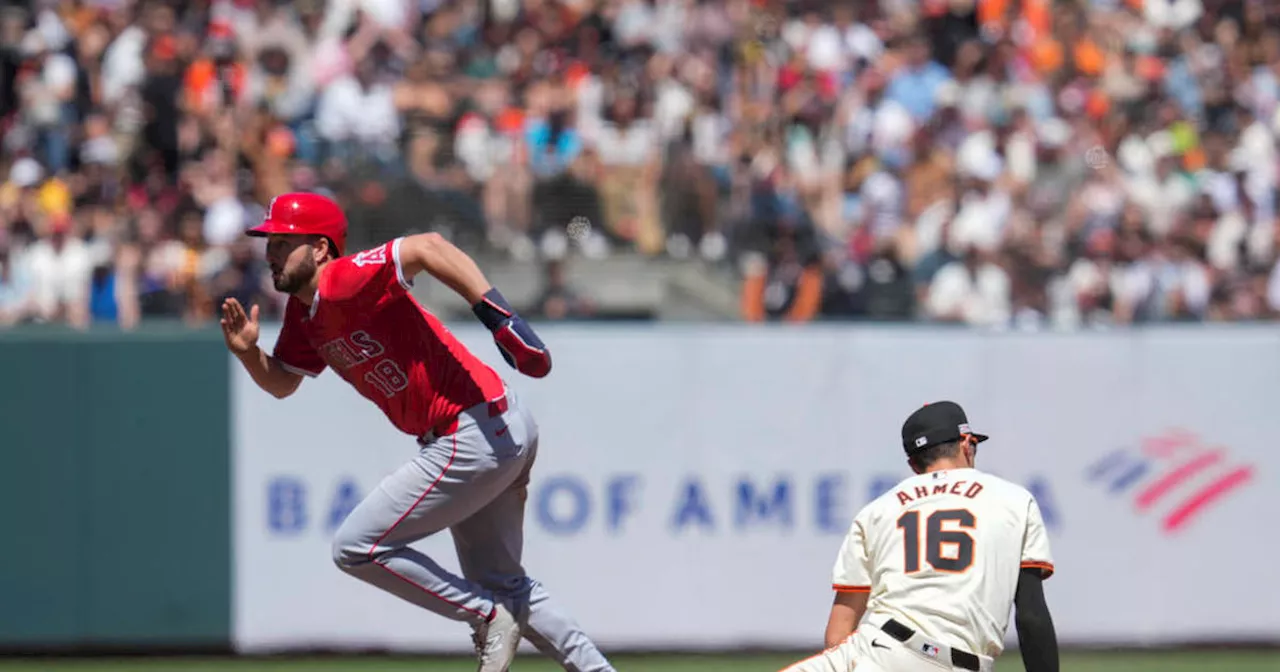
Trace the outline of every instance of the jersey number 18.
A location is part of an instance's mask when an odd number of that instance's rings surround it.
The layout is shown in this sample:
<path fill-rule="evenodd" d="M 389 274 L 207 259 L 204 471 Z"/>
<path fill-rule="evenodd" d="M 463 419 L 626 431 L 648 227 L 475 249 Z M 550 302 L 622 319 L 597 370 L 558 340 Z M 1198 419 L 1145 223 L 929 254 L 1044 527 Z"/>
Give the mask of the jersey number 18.
<path fill-rule="evenodd" d="M 391 359 L 383 359 L 376 363 L 372 370 L 365 373 L 365 380 L 379 389 L 386 397 L 390 398 L 400 391 L 404 390 L 408 385 L 408 377 L 401 367 Z"/>
<path fill-rule="evenodd" d="M 966 509 L 948 509 L 936 511 L 927 517 L 924 539 L 926 561 L 936 571 L 952 573 L 963 573 L 972 565 L 974 557 L 974 539 L 965 529 L 973 530 L 975 523 L 975 515 Z M 905 554 L 904 561 L 905 572 L 909 574 L 921 571 L 921 536 L 919 511 L 907 511 L 897 521 L 897 527 L 903 530 Z M 959 529 L 943 529 L 946 522 L 953 522 Z"/>

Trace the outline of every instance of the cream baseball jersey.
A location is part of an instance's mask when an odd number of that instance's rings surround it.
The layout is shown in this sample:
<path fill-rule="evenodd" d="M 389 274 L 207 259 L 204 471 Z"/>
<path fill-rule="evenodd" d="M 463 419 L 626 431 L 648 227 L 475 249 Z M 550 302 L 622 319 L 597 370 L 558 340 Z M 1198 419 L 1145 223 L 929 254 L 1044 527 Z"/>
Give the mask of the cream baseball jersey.
<path fill-rule="evenodd" d="M 865 621 L 878 625 L 891 617 L 947 645 L 994 657 L 1001 653 L 1021 568 L 1037 568 L 1046 579 L 1054 570 L 1047 534 L 1037 502 L 1026 489 L 975 469 L 953 469 L 912 476 L 864 507 L 854 519 L 834 566 L 833 587 L 840 592 L 870 592 Z"/>

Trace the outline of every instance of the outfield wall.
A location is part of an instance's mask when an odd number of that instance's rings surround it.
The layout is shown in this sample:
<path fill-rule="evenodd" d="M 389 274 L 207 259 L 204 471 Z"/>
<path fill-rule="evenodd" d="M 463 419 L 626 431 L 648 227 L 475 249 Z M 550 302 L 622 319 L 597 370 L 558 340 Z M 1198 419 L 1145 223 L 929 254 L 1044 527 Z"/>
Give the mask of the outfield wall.
<path fill-rule="evenodd" d="M 555 354 L 556 370 L 545 380 L 508 376 L 540 420 L 543 440 L 527 512 L 526 564 L 606 647 L 669 649 L 818 646 L 829 601 L 830 566 L 855 509 L 907 474 L 896 438 L 902 417 L 924 401 L 951 397 L 968 407 L 974 425 L 994 436 L 980 451 L 981 466 L 1027 486 L 1040 497 L 1059 571 L 1046 585 L 1061 639 L 1068 644 L 1172 644 L 1250 641 L 1280 643 L 1280 600 L 1253 567 L 1280 552 L 1270 519 L 1280 511 L 1280 457 L 1274 447 L 1280 382 L 1280 332 L 1268 328 L 1175 328 L 1106 334 L 986 334 L 934 329 L 540 325 Z M 7 542 L 0 556 L 0 648 L 233 646 L 246 653 L 310 647 L 464 652 L 470 641 L 464 628 L 410 608 L 337 571 L 328 558 L 331 533 L 361 496 L 417 448 L 331 372 L 306 382 L 296 396 L 280 402 L 258 391 L 226 353 L 216 332 L 148 331 L 137 335 L 0 332 L 0 442 L 0 524 Z M 508 373 L 484 331 L 463 324 L 456 333 L 499 370 Z M 457 566 L 446 534 L 420 545 L 450 569 Z"/>
<path fill-rule="evenodd" d="M 231 551 L 228 366 L 219 335 L 179 330 L 130 335 L 53 332 L 0 332 L 0 526 L 4 539 L 0 560 L 0 648 L 33 649 L 112 646 L 222 647 L 230 636 Z"/>
<path fill-rule="evenodd" d="M 1280 335 L 1273 331 L 1159 331 L 1061 336 L 888 329 L 563 327 L 543 329 L 555 356 L 555 372 L 544 380 L 510 377 L 541 422 L 542 442 L 527 509 L 526 564 L 604 646 L 632 648 L 816 647 L 831 598 L 829 569 L 855 509 L 908 474 L 897 437 L 904 416 L 925 401 L 951 397 L 965 405 L 975 426 L 994 436 L 980 451 L 981 466 L 1030 488 L 1040 497 L 1059 569 L 1046 586 L 1061 640 L 1070 644 L 1162 644 L 1222 640 L 1280 641 L 1280 599 L 1262 599 L 1254 572 L 1235 570 L 1280 553 L 1268 516 L 1280 512 L 1280 454 L 1272 444 L 1280 419 Z M 417 448 L 331 372 L 307 382 L 296 396 L 278 403 L 233 369 L 236 584 L 234 627 L 236 647 L 247 652 L 303 646 L 386 647 L 402 650 L 465 650 L 465 628 L 425 614 L 336 571 L 330 560 L 330 535 L 350 507 Z M 462 328 L 456 333 L 492 363 L 506 370 L 484 331 Z M 444 534 L 421 547 L 455 570 L 450 539 Z"/>

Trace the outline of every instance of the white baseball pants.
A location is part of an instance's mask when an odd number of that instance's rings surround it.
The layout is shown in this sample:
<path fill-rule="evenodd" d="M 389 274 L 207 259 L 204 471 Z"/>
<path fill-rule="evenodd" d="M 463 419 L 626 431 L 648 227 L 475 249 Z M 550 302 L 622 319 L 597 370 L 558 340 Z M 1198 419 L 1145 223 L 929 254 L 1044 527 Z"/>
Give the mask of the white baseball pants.
<path fill-rule="evenodd" d="M 823 652 L 786 668 L 781 672 L 925 672 L 956 671 L 961 670 L 951 664 L 951 652 L 948 646 L 930 640 L 917 633 L 906 642 L 900 642 L 874 626 L 864 622 L 860 624 L 857 631 L 842 643 Z M 979 672 L 992 672 L 994 660 L 988 657 L 979 656 Z"/>

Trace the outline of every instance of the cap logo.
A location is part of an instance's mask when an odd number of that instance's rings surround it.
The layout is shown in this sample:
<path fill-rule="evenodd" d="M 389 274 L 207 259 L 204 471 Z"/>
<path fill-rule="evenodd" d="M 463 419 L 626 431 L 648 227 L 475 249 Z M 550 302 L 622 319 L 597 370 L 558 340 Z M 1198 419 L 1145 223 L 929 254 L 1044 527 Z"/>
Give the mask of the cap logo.
<path fill-rule="evenodd" d="M 970 433 L 970 427 L 968 423 L 963 423 L 958 426 L 959 433 L 965 434 Z"/>
<path fill-rule="evenodd" d="M 915 439 L 915 446 L 920 447 L 925 446 L 928 440 L 926 436 L 920 436 Z"/>

